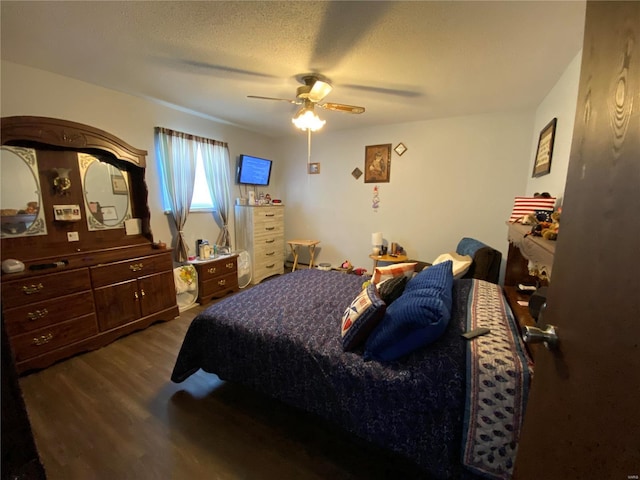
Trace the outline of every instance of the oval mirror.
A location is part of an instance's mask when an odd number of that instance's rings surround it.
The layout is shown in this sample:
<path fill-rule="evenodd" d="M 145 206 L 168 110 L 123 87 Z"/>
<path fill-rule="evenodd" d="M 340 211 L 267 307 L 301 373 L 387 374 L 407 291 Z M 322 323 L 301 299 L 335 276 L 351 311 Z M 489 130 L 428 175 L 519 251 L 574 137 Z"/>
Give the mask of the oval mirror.
<path fill-rule="evenodd" d="M 85 206 L 88 228 L 90 230 L 98 230 L 120 228 L 124 228 L 124 222 L 131 218 L 131 209 L 129 193 L 129 179 L 128 172 L 119 169 L 110 163 L 104 162 L 94 155 L 79 153 L 78 158 L 84 193 Z"/>
<path fill-rule="evenodd" d="M 43 235 L 47 234 L 44 212 L 40 207 L 42 202 L 36 153 L 34 149 L 21 147 L 1 146 L 0 151 L 1 187 L 0 210 L 1 238 Z"/>

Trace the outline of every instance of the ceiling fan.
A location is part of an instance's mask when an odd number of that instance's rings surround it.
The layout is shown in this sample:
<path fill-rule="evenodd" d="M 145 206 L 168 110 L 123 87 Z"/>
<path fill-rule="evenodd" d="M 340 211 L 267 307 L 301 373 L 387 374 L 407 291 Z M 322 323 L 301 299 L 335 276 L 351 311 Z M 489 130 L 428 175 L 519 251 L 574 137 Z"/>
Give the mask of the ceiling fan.
<path fill-rule="evenodd" d="M 248 98 L 282 101 L 297 105 L 302 105 L 302 108 L 297 112 L 292 121 L 299 129 L 306 130 L 315 131 L 323 126 L 326 123 L 317 116 L 314 111 L 315 106 L 323 109 L 354 114 L 360 114 L 366 111 L 364 107 L 321 101 L 332 91 L 332 87 L 328 79 L 318 73 L 301 74 L 296 77 L 303 85 L 297 88 L 296 96 L 296 100 L 261 96 L 249 95 Z"/>

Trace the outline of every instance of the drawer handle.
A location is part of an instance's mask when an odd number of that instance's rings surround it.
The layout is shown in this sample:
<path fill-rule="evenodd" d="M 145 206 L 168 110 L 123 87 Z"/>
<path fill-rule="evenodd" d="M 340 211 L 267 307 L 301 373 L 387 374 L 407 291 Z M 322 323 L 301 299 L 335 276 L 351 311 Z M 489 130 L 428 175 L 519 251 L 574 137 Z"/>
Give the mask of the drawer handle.
<path fill-rule="evenodd" d="M 232 262 L 228 263 L 226 265 L 227 270 L 228 269 L 233 269 L 234 267 L 234 263 Z"/>
<path fill-rule="evenodd" d="M 276 215 L 273 213 L 266 213 L 265 216 L 268 217 L 273 217 Z"/>
<path fill-rule="evenodd" d="M 266 256 L 273 256 L 275 253 L 275 251 L 271 251 L 273 252 L 266 253 Z"/>
<path fill-rule="evenodd" d="M 212 267 L 207 270 L 207 271 L 209 274 L 213 274 L 216 273 L 216 267 Z"/>
<path fill-rule="evenodd" d="M 145 297 L 146 294 L 145 293 L 144 289 L 141 289 L 141 293 L 140 291 L 141 297 Z"/>
<path fill-rule="evenodd" d="M 45 308 L 41 310 L 37 310 L 34 312 L 28 312 L 27 315 L 30 321 L 31 320 L 36 320 L 42 318 L 47 315 L 48 315 L 49 311 Z"/>
<path fill-rule="evenodd" d="M 275 239 L 270 239 L 272 240 L 266 240 L 265 243 L 270 244 L 275 242 Z"/>
<path fill-rule="evenodd" d="M 276 227 L 265 227 L 265 230 L 270 231 L 275 230 Z"/>
<path fill-rule="evenodd" d="M 219 286 L 223 286 L 226 285 L 226 280 L 224 279 L 220 280 L 219 279 L 218 284 Z"/>
<path fill-rule="evenodd" d="M 272 265 L 267 265 L 266 268 L 272 268 L 276 265 L 274 264 L 270 264 Z"/>
<path fill-rule="evenodd" d="M 138 300 L 139 299 L 139 295 L 137 291 L 135 293 L 134 291 L 134 296 L 135 300 Z"/>
<path fill-rule="evenodd" d="M 41 337 L 34 337 L 32 342 L 34 345 L 39 346 L 49 343 L 54 337 L 53 333 L 48 333 L 48 334 L 40 336 Z"/>
<path fill-rule="evenodd" d="M 27 286 L 27 285 L 23 286 L 22 289 L 23 293 L 29 295 L 40 292 L 44 287 L 42 283 L 40 283 L 36 285 L 31 285 Z"/>
<path fill-rule="evenodd" d="M 143 263 L 139 263 L 137 264 L 133 264 L 129 266 L 129 269 L 134 272 L 135 272 L 139 271 L 143 269 Z"/>

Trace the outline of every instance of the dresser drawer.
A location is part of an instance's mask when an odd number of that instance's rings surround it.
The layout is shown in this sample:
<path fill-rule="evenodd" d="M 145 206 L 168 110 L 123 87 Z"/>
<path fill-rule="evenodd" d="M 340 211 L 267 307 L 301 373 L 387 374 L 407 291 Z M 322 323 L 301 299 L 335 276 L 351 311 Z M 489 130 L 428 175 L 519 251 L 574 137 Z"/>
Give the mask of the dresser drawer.
<path fill-rule="evenodd" d="M 254 260 L 256 265 L 262 265 L 274 262 L 283 262 L 284 257 L 282 244 L 277 244 L 275 245 L 266 245 L 258 247 L 254 250 Z"/>
<path fill-rule="evenodd" d="M 282 223 L 274 222 L 265 222 L 261 224 L 254 226 L 254 240 L 259 238 L 279 236 L 284 236 L 284 229 Z"/>
<path fill-rule="evenodd" d="M 64 322 L 48 327 L 39 329 L 32 332 L 11 337 L 10 341 L 16 358 L 16 362 L 20 362 L 39 355 L 44 354 L 56 349 L 87 338 L 98 333 L 96 318 L 95 314 L 88 315 Z"/>
<path fill-rule="evenodd" d="M 94 313 L 94 301 L 92 291 L 86 291 L 80 293 L 65 296 L 41 302 L 33 303 L 28 305 L 5 310 L 5 314 L 4 318 L 6 330 L 9 336 L 17 335 L 55 324 L 67 319 L 78 317 Z"/>
<path fill-rule="evenodd" d="M 253 246 L 254 252 L 263 248 L 280 249 L 284 248 L 284 235 L 280 233 L 261 235 L 254 238 Z"/>
<path fill-rule="evenodd" d="M 281 234 L 273 234 L 275 235 L 262 236 L 258 236 L 254 239 L 253 250 L 256 255 L 260 255 L 266 252 L 279 252 L 283 251 L 284 247 L 284 236 Z"/>
<path fill-rule="evenodd" d="M 237 272 L 233 272 L 207 281 L 201 282 L 199 288 L 200 288 L 199 295 L 203 297 L 212 296 L 216 296 L 216 294 L 238 289 Z"/>
<path fill-rule="evenodd" d="M 282 207 L 258 207 L 253 209 L 253 219 L 254 225 L 260 225 L 266 222 L 272 222 L 283 223 L 284 215 L 284 211 Z"/>
<path fill-rule="evenodd" d="M 27 305 L 49 299 L 55 298 L 73 293 L 91 289 L 90 277 L 88 269 L 84 268 L 65 272 L 54 273 L 5 282 L 2 283 L 2 300 L 4 309 Z"/>
<path fill-rule="evenodd" d="M 218 260 L 198 265 L 197 269 L 200 281 L 207 281 L 219 276 L 231 273 L 237 274 L 237 268 L 236 257 L 228 257 Z"/>
<path fill-rule="evenodd" d="M 265 262 L 261 264 L 254 265 L 253 272 L 252 283 L 257 283 L 263 279 L 276 274 L 284 274 L 284 262 L 280 259 L 276 261 Z"/>
<path fill-rule="evenodd" d="M 173 266 L 170 252 L 162 254 L 142 257 L 90 267 L 91 278 L 94 288 L 128 280 L 168 270 L 172 270 Z"/>

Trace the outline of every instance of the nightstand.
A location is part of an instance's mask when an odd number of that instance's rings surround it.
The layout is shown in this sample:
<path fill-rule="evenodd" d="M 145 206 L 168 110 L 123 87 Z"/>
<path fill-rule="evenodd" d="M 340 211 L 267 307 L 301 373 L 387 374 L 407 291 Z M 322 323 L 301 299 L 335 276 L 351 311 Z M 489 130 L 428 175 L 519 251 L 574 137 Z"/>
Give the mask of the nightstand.
<path fill-rule="evenodd" d="M 373 261 L 373 271 L 377 267 L 377 263 L 380 261 L 390 263 L 399 263 L 406 262 L 408 259 L 407 255 L 402 254 L 398 254 L 394 256 L 388 255 L 390 254 L 384 255 L 376 255 L 370 254 L 369 256 Z"/>

